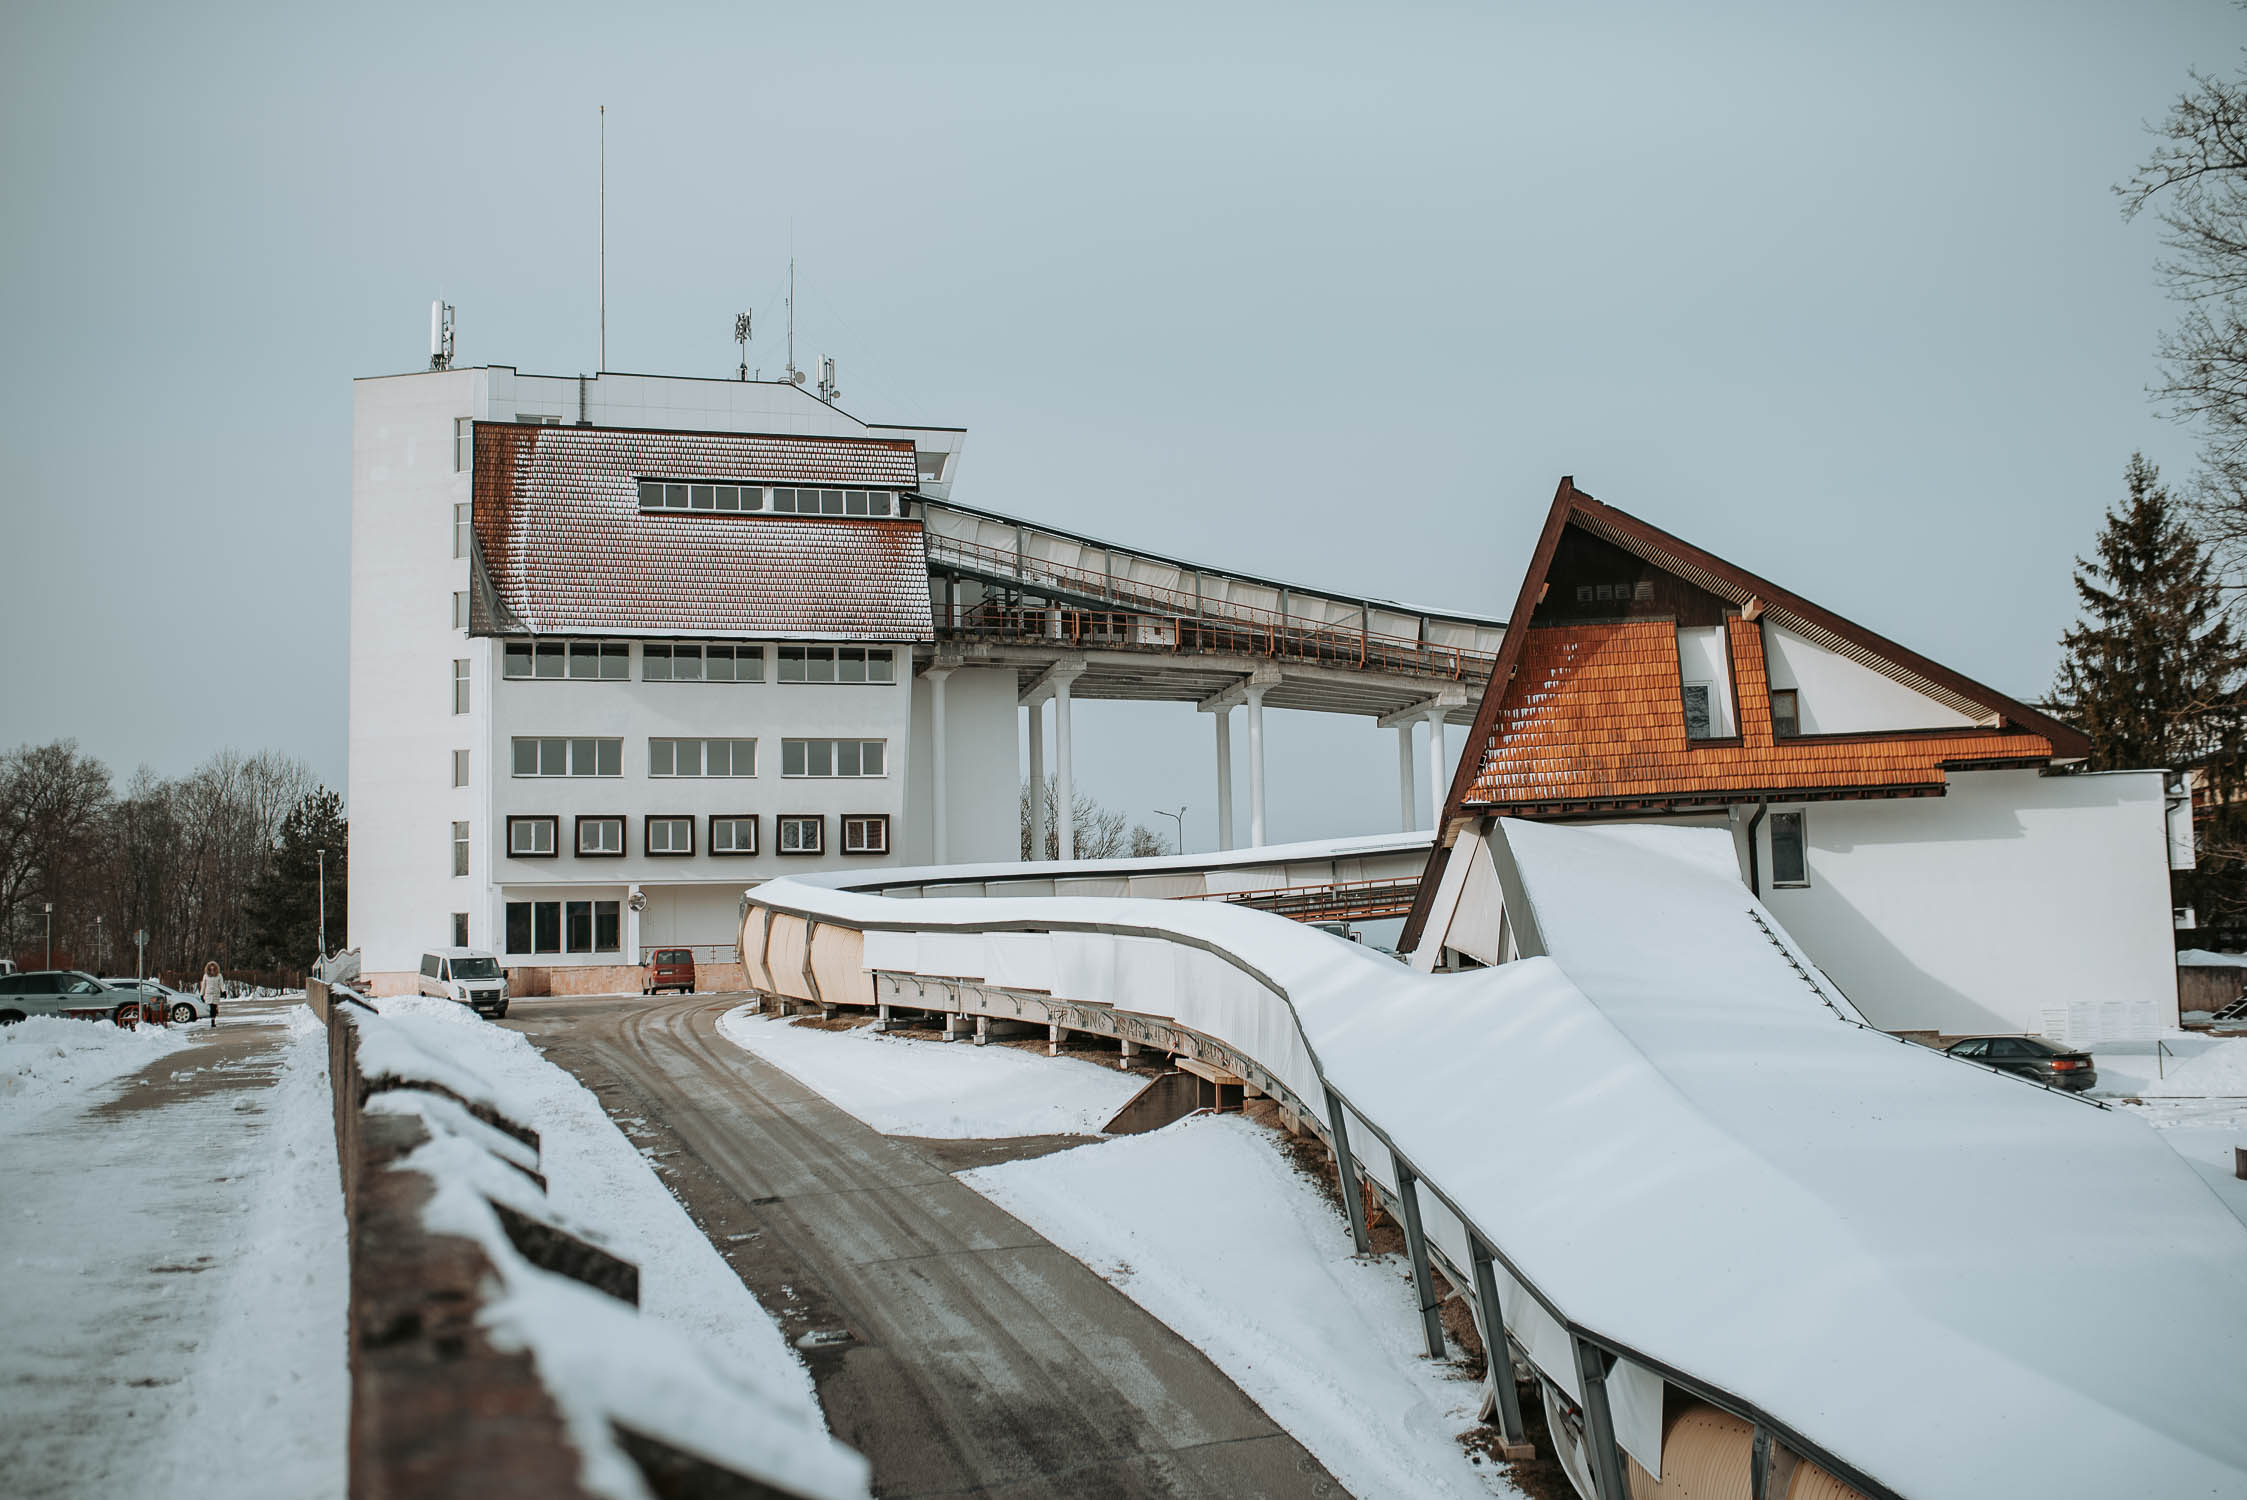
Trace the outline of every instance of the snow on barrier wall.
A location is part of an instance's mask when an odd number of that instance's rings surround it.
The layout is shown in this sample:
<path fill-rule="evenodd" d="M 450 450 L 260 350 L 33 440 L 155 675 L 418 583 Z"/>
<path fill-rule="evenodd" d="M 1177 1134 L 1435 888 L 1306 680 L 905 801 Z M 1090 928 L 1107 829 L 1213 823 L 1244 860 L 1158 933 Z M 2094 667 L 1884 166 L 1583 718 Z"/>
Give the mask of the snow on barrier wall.
<path fill-rule="evenodd" d="M 350 1494 L 358 1500 L 523 1496 L 647 1500 L 653 1495 L 821 1500 L 865 1500 L 867 1465 L 821 1429 L 729 1382 L 682 1336 L 637 1316 L 638 1269 L 600 1247 L 596 1230 L 563 1222 L 545 1199 L 538 1138 L 484 1079 L 450 1055 L 443 1030 L 420 1018 L 381 1015 L 348 988 L 311 982 L 306 998 L 328 1024 L 338 1150 L 350 1230 Z"/>
<path fill-rule="evenodd" d="M 2247 1497 L 2247 1231 L 2146 1127 L 2117 1113 L 1899 1041 L 1865 1026 L 1740 882 L 1722 830 L 1563 827 L 1506 822 L 1499 841 L 1524 959 L 1464 974 L 1416 975 L 1384 956 L 1279 918 L 1206 904 L 1066 898 L 896 901 L 808 882 L 774 881 L 749 892 L 741 946 L 753 986 L 795 1000 L 1027 1017 L 1201 1056 L 1228 1066 L 1319 1124 L 1346 1173 L 1362 1173 L 1398 1206 L 1418 1262 L 1431 1256 L 1541 1384 L 1560 1455 L 1585 1496 L 1657 1493 L 1666 1446 L 1708 1437 L 1712 1406 L 1754 1447 L 1758 1494 L 1959 1497 L 2141 1493 Z M 1508 1382 L 1491 1393 L 1512 1438 Z"/>

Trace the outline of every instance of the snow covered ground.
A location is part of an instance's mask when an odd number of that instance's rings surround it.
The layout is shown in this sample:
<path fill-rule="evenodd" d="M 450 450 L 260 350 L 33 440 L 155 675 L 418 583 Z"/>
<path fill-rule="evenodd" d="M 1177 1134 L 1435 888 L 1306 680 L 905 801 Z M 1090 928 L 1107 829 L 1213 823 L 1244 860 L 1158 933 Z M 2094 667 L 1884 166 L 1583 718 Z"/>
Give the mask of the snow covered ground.
<path fill-rule="evenodd" d="M 1146 1078 L 1079 1059 L 1040 1057 L 1015 1048 L 941 1042 L 878 1034 L 865 1027 L 837 1033 L 741 1009 L 720 1018 L 721 1035 L 783 1069 L 884 1134 L 953 1139 L 974 1139 L 1049 1134 L 1094 1134 L 1145 1085 Z"/>
<path fill-rule="evenodd" d="M 640 1266 L 641 1313 L 655 1321 L 696 1336 L 727 1377 L 800 1413 L 826 1431 L 808 1371 L 771 1319 L 661 1181 L 656 1171 L 605 1113 L 597 1098 L 569 1073 L 544 1059 L 523 1035 L 483 1020 L 454 1002 L 421 997 L 394 997 L 377 1001 L 384 1017 L 410 1020 L 417 1041 L 493 1084 L 505 1112 L 539 1132 L 548 1203 L 567 1220 L 596 1227 L 609 1249 Z"/>
<path fill-rule="evenodd" d="M 347 1385 L 345 1242 L 322 1029 L 302 1007 L 239 1002 L 218 1026 L 128 1033 L 94 1023 L 29 1020 L 0 1034 L 0 1371 L 0 1488 L 20 1496 L 219 1496 L 294 1500 L 343 1494 Z"/>
<path fill-rule="evenodd" d="M 35 1017 L 0 1029 L 0 1133 L 54 1102 L 84 1096 L 98 1086 L 135 1071 L 163 1055 L 191 1045 L 184 1030 L 150 1026 L 131 1029 L 74 1019 Z"/>
<path fill-rule="evenodd" d="M 1241 1118 L 1196 1116 L 1161 1130 L 965 1173 L 962 1179 L 1102 1276 L 1198 1348 L 1359 1497 L 1485 1497 L 1517 1493 L 1492 1469 L 1479 1469 L 1456 1438 L 1474 1425 L 1482 1387 L 1423 1357 L 1415 1299 L 1401 1258 L 1356 1260 L 1342 1216 L 1288 1160 L 1271 1134 Z M 1144 1080 L 1077 1059 L 805 1027 L 737 1010 L 721 1021 L 721 1032 L 885 1133 L 956 1138 L 1096 1131 Z"/>
<path fill-rule="evenodd" d="M 2169 1056 L 2158 1055 L 2153 1042 L 2103 1044 L 2093 1051 L 2101 1098 L 2137 1098 L 2127 1109 L 2161 1134 L 2163 1140 L 2190 1164 L 2243 1222 L 2247 1222 L 2247 1183 L 2235 1175 L 2234 1147 L 2247 1147 L 2247 1037 L 2216 1038 L 2188 1034 L 2163 1038 Z"/>

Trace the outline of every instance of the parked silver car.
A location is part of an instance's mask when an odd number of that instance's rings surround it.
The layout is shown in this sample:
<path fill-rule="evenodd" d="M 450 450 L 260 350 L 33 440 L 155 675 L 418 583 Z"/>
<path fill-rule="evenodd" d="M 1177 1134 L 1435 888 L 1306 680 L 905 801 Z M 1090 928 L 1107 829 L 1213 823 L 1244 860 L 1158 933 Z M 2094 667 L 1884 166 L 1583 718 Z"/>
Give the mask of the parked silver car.
<path fill-rule="evenodd" d="M 198 995 L 174 989 L 153 978 L 108 977 L 101 981 L 114 989 L 129 993 L 137 986 L 150 1005 L 173 1024 L 189 1024 L 209 1017 L 212 1009 Z"/>
<path fill-rule="evenodd" d="M 85 973 L 74 971 L 35 971 L 0 976 L 0 1025 L 38 1016 L 70 1016 L 88 1019 L 111 1019 L 122 1025 L 137 1025 L 141 1012 L 142 999 L 129 988 L 122 992 Z"/>

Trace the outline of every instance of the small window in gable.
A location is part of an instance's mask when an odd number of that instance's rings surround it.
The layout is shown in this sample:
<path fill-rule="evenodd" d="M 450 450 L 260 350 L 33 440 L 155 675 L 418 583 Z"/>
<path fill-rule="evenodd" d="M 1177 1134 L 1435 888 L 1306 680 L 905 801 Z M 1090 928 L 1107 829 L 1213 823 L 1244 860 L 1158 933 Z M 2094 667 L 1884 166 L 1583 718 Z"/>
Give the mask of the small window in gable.
<path fill-rule="evenodd" d="M 1779 739 L 1799 735 L 1799 714 L 1798 689 L 1773 689 L 1770 694 L 1773 735 Z"/>
<path fill-rule="evenodd" d="M 1714 738 L 1712 710 L 1712 688 L 1707 683 L 1688 683 L 1683 686 L 1683 704 L 1687 737 L 1692 740 Z"/>
<path fill-rule="evenodd" d="M 1773 812 L 1769 818 L 1772 861 L 1772 882 L 1775 887 L 1806 887 L 1810 884 L 1807 873 L 1805 813 L 1795 812 Z"/>

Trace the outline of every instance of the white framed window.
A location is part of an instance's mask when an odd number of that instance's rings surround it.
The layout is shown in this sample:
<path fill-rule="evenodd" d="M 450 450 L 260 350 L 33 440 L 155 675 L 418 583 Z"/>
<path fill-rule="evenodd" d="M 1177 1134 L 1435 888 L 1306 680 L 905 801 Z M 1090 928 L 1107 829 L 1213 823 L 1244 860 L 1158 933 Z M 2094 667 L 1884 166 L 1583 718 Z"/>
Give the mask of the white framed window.
<path fill-rule="evenodd" d="M 846 815 L 841 819 L 842 837 L 841 852 L 846 855 L 876 855 L 889 853 L 889 817 L 885 815 Z"/>
<path fill-rule="evenodd" d="M 452 629 L 465 630 L 469 627 L 469 594 L 465 591 L 455 591 L 452 596 Z"/>
<path fill-rule="evenodd" d="M 629 681 L 630 645 L 624 642 L 602 642 L 508 641 L 502 647 L 503 678 L 514 679 Z"/>
<path fill-rule="evenodd" d="M 1807 888 L 1810 884 L 1807 867 L 1806 815 L 1802 811 L 1774 812 L 1769 815 L 1772 885 L 1783 888 Z"/>
<path fill-rule="evenodd" d="M 709 682 L 761 682 L 763 677 L 763 650 L 762 646 L 710 643 L 645 643 L 642 648 L 642 677 L 644 681 Z"/>
<path fill-rule="evenodd" d="M 451 914 L 451 924 L 452 934 L 451 945 L 455 947 L 467 947 L 469 943 L 468 912 L 456 912 Z"/>
<path fill-rule="evenodd" d="M 470 520 L 471 508 L 470 503 L 463 502 L 453 504 L 453 558 L 464 559 L 470 557 L 471 524 Z"/>
<path fill-rule="evenodd" d="M 455 418 L 455 436 L 453 450 L 453 467 L 455 472 L 471 472 L 473 464 L 473 419 L 468 417 Z"/>
<path fill-rule="evenodd" d="M 710 851 L 712 855 L 755 855 L 758 851 L 758 818 L 753 815 L 713 816 L 710 820 Z"/>
<path fill-rule="evenodd" d="M 469 786 L 470 751 L 466 749 L 454 749 L 451 753 L 451 762 L 452 786 L 457 789 Z"/>
<path fill-rule="evenodd" d="M 470 662 L 466 659 L 454 659 L 452 666 L 452 693 L 453 703 L 452 712 L 456 715 L 464 715 L 470 712 Z"/>
<path fill-rule="evenodd" d="M 649 742 L 649 773 L 651 777 L 716 777 L 747 778 L 756 775 L 756 739 L 711 739 L 651 738 Z"/>
<path fill-rule="evenodd" d="M 685 816 L 650 816 L 644 819 L 645 853 L 651 856 L 688 856 L 694 853 L 694 818 Z"/>
<path fill-rule="evenodd" d="M 776 487 L 771 490 L 772 509 L 777 513 L 796 514 L 846 515 L 868 517 L 888 517 L 893 514 L 895 497 L 892 491 L 836 488 Z"/>
<path fill-rule="evenodd" d="M 557 856 L 559 818 L 552 815 L 516 816 L 507 819 L 508 851 L 511 857 L 550 858 Z"/>
<path fill-rule="evenodd" d="M 512 774 L 516 777 L 621 777 L 621 738 L 515 737 L 512 741 Z"/>
<path fill-rule="evenodd" d="M 452 824 L 452 876 L 465 878 L 469 873 L 469 857 L 470 823 L 456 820 Z"/>
<path fill-rule="evenodd" d="M 717 513 L 753 512 L 764 509 L 765 493 L 763 486 L 735 483 L 731 484 L 641 479 L 637 481 L 638 503 L 642 511 L 701 511 Z"/>
<path fill-rule="evenodd" d="M 778 853 L 785 855 L 805 855 L 822 853 L 824 848 L 824 818 L 819 816 L 790 815 L 778 817 L 777 822 Z"/>
<path fill-rule="evenodd" d="M 797 646 L 778 646 L 778 682 L 785 683 L 863 683 L 886 684 L 894 682 L 894 653 L 890 648 L 872 647 Z"/>
<path fill-rule="evenodd" d="M 885 775 L 886 741 L 878 739 L 783 739 L 783 777 L 832 778 L 879 778 Z"/>
<path fill-rule="evenodd" d="M 620 815 L 579 816 L 575 823 L 576 838 L 575 847 L 577 855 L 584 857 L 621 857 L 624 852 L 624 818 Z"/>

